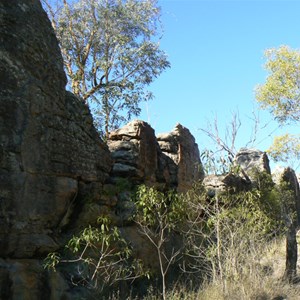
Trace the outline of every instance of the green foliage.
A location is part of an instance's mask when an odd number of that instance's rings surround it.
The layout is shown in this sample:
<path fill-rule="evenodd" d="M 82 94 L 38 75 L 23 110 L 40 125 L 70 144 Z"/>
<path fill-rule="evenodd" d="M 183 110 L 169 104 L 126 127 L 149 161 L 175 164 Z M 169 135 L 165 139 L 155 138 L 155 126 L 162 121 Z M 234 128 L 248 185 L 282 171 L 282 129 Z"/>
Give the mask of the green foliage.
<path fill-rule="evenodd" d="M 261 211 L 266 217 L 269 221 L 270 226 L 269 231 L 271 233 L 278 234 L 282 233 L 283 229 L 282 218 L 282 209 L 283 205 L 279 187 L 275 185 L 270 174 L 263 172 L 258 171 L 253 175 L 253 179 L 257 186 L 254 192 L 257 193 L 257 197 L 256 201 L 257 205 L 257 209 Z"/>
<path fill-rule="evenodd" d="M 99 226 L 96 228 L 90 226 L 81 231 L 79 235 L 76 235 L 71 238 L 65 247 L 65 257 L 57 253 L 49 253 L 44 263 L 44 268 L 55 270 L 60 263 L 76 264 L 76 270 L 80 270 L 78 275 L 82 284 L 86 285 L 101 291 L 106 286 L 113 284 L 118 281 L 125 280 L 132 280 L 141 276 L 147 275 L 147 273 L 143 268 L 141 261 L 132 259 L 131 255 L 132 251 L 125 240 L 121 236 L 119 229 L 115 226 L 111 226 L 111 221 L 106 217 L 102 216 L 98 218 Z"/>
<path fill-rule="evenodd" d="M 294 50 L 287 46 L 282 46 L 278 48 L 268 49 L 265 54 L 267 60 L 265 67 L 269 74 L 264 84 L 259 86 L 256 91 L 256 98 L 263 108 L 269 109 L 276 119 L 282 124 L 291 121 L 300 121 L 300 54 L 299 50 Z M 275 138 L 273 144 L 268 151 L 269 155 L 277 162 L 280 161 L 294 165 L 296 161 L 299 161 L 300 154 L 299 153 L 300 148 L 299 137 L 294 135 L 286 134 Z"/>
<path fill-rule="evenodd" d="M 188 247 L 186 268 L 191 272 L 198 272 L 212 282 L 221 282 L 223 291 L 225 294 L 229 292 L 229 285 L 243 281 L 247 277 L 249 273 L 254 272 L 263 253 L 263 248 L 267 241 L 284 232 L 284 224 L 282 221 L 282 195 L 275 186 L 269 174 L 263 173 L 258 173 L 255 180 L 257 187 L 249 191 L 244 191 L 232 194 L 226 191 L 219 192 L 212 198 L 207 196 L 205 188 L 200 185 L 195 185 L 194 189 L 188 192 L 186 196 L 189 207 L 187 216 L 190 226 L 185 237 Z"/>
<path fill-rule="evenodd" d="M 141 232 L 155 248 L 160 269 L 162 288 L 162 298 L 165 300 L 167 296 L 167 286 L 166 277 L 171 265 L 175 263 L 180 257 L 183 246 L 175 245 L 170 242 L 172 235 L 182 233 L 181 227 L 182 223 L 185 219 L 186 212 L 185 198 L 180 197 L 175 191 L 170 191 L 166 193 L 162 193 L 154 188 L 142 185 L 138 187 L 135 198 L 136 208 L 137 208 L 136 215 L 134 219 L 138 226 Z"/>
<path fill-rule="evenodd" d="M 156 0 L 95 0 L 57 1 L 57 6 L 51 5 L 49 0 L 43 0 L 44 4 L 52 23 L 59 41 L 64 61 L 65 68 L 69 81 L 69 86 L 73 92 L 91 105 L 99 127 L 107 135 L 110 130 L 114 129 L 124 122 L 140 113 L 139 103 L 154 98 L 151 93 L 145 88 L 170 65 L 165 54 L 159 47 L 159 40 L 161 36 L 160 27 L 160 10 Z"/>
<path fill-rule="evenodd" d="M 224 155 L 218 155 L 218 153 L 211 151 L 213 150 L 204 149 L 201 153 L 201 160 L 203 165 L 204 171 L 207 174 L 212 174 L 216 175 L 229 173 L 232 165 L 232 163 L 229 156 L 228 156 L 226 152 Z"/>
<path fill-rule="evenodd" d="M 294 50 L 286 46 L 282 46 L 277 49 L 268 49 L 265 53 L 267 60 L 265 67 L 270 74 L 267 78 L 265 84 L 258 86 L 256 93 L 256 98 L 258 102 L 260 102 L 263 108 L 268 108 L 274 116 L 277 119 L 281 122 L 285 122 L 290 120 L 295 121 L 299 121 L 300 117 L 300 73 L 300 53 L 298 50 Z"/>
<path fill-rule="evenodd" d="M 281 162 L 288 163 L 289 166 L 297 168 L 296 163 L 300 158 L 300 140 L 299 135 L 293 135 L 288 133 L 284 134 L 285 135 L 275 137 L 273 143 L 267 151 L 267 152 L 272 159 L 276 162 Z"/>
<path fill-rule="evenodd" d="M 52 252 L 48 254 L 44 261 L 44 268 L 50 270 L 56 271 L 56 267 L 59 263 L 61 259 L 60 255 L 59 254 L 55 252 Z"/>
<path fill-rule="evenodd" d="M 209 207 L 204 207 L 207 212 L 208 216 L 206 227 L 210 235 L 216 230 L 216 223 L 220 227 L 225 236 L 230 236 L 229 232 L 234 232 L 235 235 L 239 235 L 241 239 L 243 231 L 245 235 L 245 243 L 247 239 L 247 235 L 251 237 L 256 236 L 256 239 L 265 239 L 279 232 L 280 216 L 281 211 L 278 204 L 279 202 L 278 196 L 273 190 L 267 193 L 255 189 L 251 191 L 240 192 L 236 194 L 223 194 L 214 198 L 214 202 L 209 203 Z"/>
<path fill-rule="evenodd" d="M 217 193 L 213 198 L 207 196 L 207 191 L 201 183 L 196 183 L 192 190 L 184 194 L 178 194 L 173 191 L 163 193 L 155 189 L 144 185 L 138 187 L 135 195 L 136 213 L 134 219 L 140 231 L 153 246 L 156 251 L 159 265 L 163 288 L 162 294 L 164 299 L 168 298 L 167 282 L 166 278 L 171 265 L 176 262 L 181 264 L 186 278 L 190 278 L 189 274 L 198 272 L 211 282 L 221 284 L 221 292 L 226 296 L 233 292 L 230 288 L 248 280 L 250 274 L 256 274 L 260 275 L 258 265 L 264 253 L 266 242 L 282 233 L 285 225 L 282 219 L 283 213 L 292 213 L 293 196 L 288 185 L 283 183 L 279 186 L 275 186 L 270 175 L 259 171 L 254 177 L 256 187 L 249 191 L 244 191 L 232 194 L 226 191 Z M 145 271 L 140 261 L 136 261 L 131 257 L 132 252 L 116 227 L 112 226 L 109 219 L 100 216 L 98 228 L 88 227 L 70 240 L 66 247 L 70 256 L 66 259 L 66 253 L 50 253 L 45 261 L 45 267 L 55 270 L 57 266 L 63 263 L 72 263 L 77 265 L 84 283 L 100 289 L 121 280 L 131 279 L 143 275 L 148 277 L 150 273 Z M 174 244 L 172 238 L 174 234 L 181 237 L 182 245 Z"/>
<path fill-rule="evenodd" d="M 183 221 L 184 216 L 186 212 L 186 207 L 183 198 L 178 195 L 175 191 L 169 191 L 165 193 L 159 191 L 154 188 L 143 185 L 138 187 L 135 198 L 135 201 L 137 209 L 136 220 L 141 224 L 148 226 L 165 226 L 168 230 L 175 229 L 178 224 Z"/>

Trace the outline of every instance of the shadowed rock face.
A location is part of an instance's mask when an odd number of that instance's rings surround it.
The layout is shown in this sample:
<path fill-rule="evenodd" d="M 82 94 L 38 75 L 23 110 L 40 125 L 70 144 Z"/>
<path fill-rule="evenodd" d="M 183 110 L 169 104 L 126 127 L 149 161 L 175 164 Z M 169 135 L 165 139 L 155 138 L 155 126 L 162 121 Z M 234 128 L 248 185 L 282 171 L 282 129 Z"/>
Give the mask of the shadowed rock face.
<path fill-rule="evenodd" d="M 47 294 L 49 299 L 73 299 L 65 292 L 68 288 L 60 275 L 54 276 L 45 272 L 39 259 L 43 259 L 47 253 L 60 247 L 57 237 L 62 227 L 69 224 L 75 206 L 82 206 L 84 196 L 99 192 L 111 169 L 112 161 L 107 147 L 100 139 L 92 124 L 92 119 L 88 108 L 72 94 L 65 91 L 66 79 L 63 69 L 62 59 L 56 38 L 46 14 L 37 0 L 24 0 L 20 1 L 0 1 L 0 180 L 0 258 L 0 299 L 43 299 Z"/>
<path fill-rule="evenodd" d="M 27 0 L 23 1 L 1 1 L 0 6 L 0 160 L 0 244 L 0 255 L 20 258 L 37 256 L 57 248 L 57 244 L 52 238 L 52 229 L 58 228 L 68 208 L 80 192 L 79 186 L 84 183 L 95 182 L 101 185 L 107 177 L 111 167 L 110 154 L 106 146 L 99 138 L 92 124 L 92 119 L 88 108 L 73 95 L 65 90 L 66 79 L 63 69 L 62 59 L 56 38 L 46 14 L 43 10 L 39 1 Z"/>

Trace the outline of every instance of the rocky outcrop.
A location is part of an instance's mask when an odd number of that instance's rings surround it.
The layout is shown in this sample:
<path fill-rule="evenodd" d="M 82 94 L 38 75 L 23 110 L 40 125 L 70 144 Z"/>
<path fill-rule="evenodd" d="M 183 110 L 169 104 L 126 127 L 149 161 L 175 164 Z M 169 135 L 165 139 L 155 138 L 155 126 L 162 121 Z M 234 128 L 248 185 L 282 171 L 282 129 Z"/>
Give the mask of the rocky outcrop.
<path fill-rule="evenodd" d="M 134 120 L 122 128 L 110 134 L 108 145 L 114 159 L 115 160 L 112 173 L 115 178 L 119 177 L 128 179 L 136 184 L 144 183 L 148 185 L 155 186 L 161 189 L 176 188 L 179 192 L 183 192 L 191 188 L 194 182 L 203 179 L 204 175 L 198 148 L 194 138 L 188 129 L 178 124 L 173 131 L 167 134 L 161 134 L 156 138 L 155 133 L 151 126 L 144 121 Z"/>
<path fill-rule="evenodd" d="M 190 189 L 195 181 L 203 180 L 204 174 L 197 145 L 194 138 L 188 129 L 179 124 L 169 133 L 156 136 L 150 125 L 145 122 L 136 120 L 111 133 L 107 145 L 97 135 L 89 109 L 79 99 L 65 89 L 66 80 L 59 48 L 49 21 L 38 0 L 0 1 L 0 209 L 0 299 L 71 299 L 80 298 L 79 294 L 84 292 L 67 281 L 62 272 L 46 272 L 42 265 L 45 255 L 60 248 L 66 237 L 90 224 L 96 225 L 99 215 L 109 215 L 133 247 L 137 257 L 142 258 L 147 265 L 158 268 L 155 250 L 132 223 L 131 218 L 135 211 L 130 192 L 133 185 L 146 184 L 162 190 L 175 189 L 181 193 Z M 249 188 L 249 183 L 243 175 L 228 174 L 223 176 L 209 176 L 204 179 L 204 183 L 212 197 L 217 192 L 230 189 L 234 192 Z M 237 155 L 235 161 L 251 179 L 254 171 L 271 173 L 265 152 L 242 149 Z M 299 185 L 294 173 L 289 170 L 282 177 L 292 188 L 296 200 L 293 204 L 300 216 Z"/>
<path fill-rule="evenodd" d="M 53 228 L 58 228 L 66 212 L 79 193 L 80 182 L 97 182 L 102 185 L 111 168 L 110 154 L 106 146 L 99 138 L 93 126 L 89 109 L 70 93 L 65 92 L 66 79 L 58 44 L 48 19 L 39 1 L 5 1 L 0 4 L 0 70 L 1 77 L 0 84 L 1 101 L 0 112 L 0 151 L 1 155 L 0 166 L 0 189 L 1 209 L 0 213 L 1 227 L 0 237 L 2 246 L 0 252 L 1 256 L 20 257 L 30 257 L 54 250 L 57 246 L 51 235 Z"/>
<path fill-rule="evenodd" d="M 195 181 L 203 180 L 204 176 L 204 173 L 200 157 L 198 145 L 196 144 L 195 139 L 188 129 L 181 125 L 182 124 L 177 124 L 174 129 L 170 133 L 164 134 L 159 134 L 157 138 L 160 148 L 165 155 L 172 160 L 165 160 L 169 170 L 170 181 L 176 185 L 179 192 L 183 192 L 189 190 L 193 185 Z"/>
<path fill-rule="evenodd" d="M 203 183 L 207 190 L 209 196 L 213 196 L 217 193 L 226 191 L 233 192 L 245 191 L 250 189 L 255 186 L 256 186 L 255 177 L 257 177 L 258 173 L 265 172 L 268 174 L 272 173 L 270 171 L 269 161 L 268 157 L 266 153 L 259 150 L 253 149 L 242 148 L 236 155 L 233 161 L 235 166 L 237 166 L 237 173 L 230 173 L 222 175 L 209 175 L 204 178 Z"/>
<path fill-rule="evenodd" d="M 160 137 L 158 142 L 153 129 L 145 122 L 135 121 L 111 134 L 108 144 L 111 152 L 99 137 L 94 127 L 89 109 L 76 97 L 65 89 L 66 82 L 60 50 L 49 21 L 38 0 L 26 0 L 22 1 L 0 1 L 0 201 L 0 299 L 40 299 L 47 294 L 52 299 L 74 299 L 67 282 L 59 272 L 54 274 L 43 270 L 42 263 L 45 255 L 61 247 L 64 235 L 68 236 L 74 231 L 96 222 L 100 214 L 110 215 L 116 225 L 122 225 L 133 214 L 134 206 L 130 201 L 130 194 L 125 190 L 119 190 L 118 179 L 125 179 L 132 184 L 144 183 L 164 190 L 171 187 L 182 191 L 190 187 L 194 181 L 203 177 L 198 149 L 193 137 L 187 129 L 178 125 L 172 133 Z M 129 235 L 136 236 L 137 228 L 129 226 L 123 230 Z M 145 247 L 137 247 L 136 252 L 145 253 L 153 252 L 150 248 L 145 252 Z M 133 238 L 132 242 L 139 243 L 139 238 Z"/>
<path fill-rule="evenodd" d="M 242 170 L 247 174 L 250 179 L 258 172 L 266 172 L 267 174 L 271 174 L 268 156 L 267 155 L 266 153 L 259 150 L 255 149 L 242 148 L 236 155 L 234 161 L 235 164 L 241 167 Z"/>
<path fill-rule="evenodd" d="M 251 188 L 251 184 L 242 177 L 238 175 L 231 173 L 224 175 L 209 175 L 204 178 L 203 183 L 207 191 L 208 196 L 213 198 L 216 194 L 228 191 L 232 193 L 249 190 Z"/>
<path fill-rule="evenodd" d="M 158 158 L 160 154 L 160 150 L 156 139 L 154 131 L 148 123 L 136 120 L 129 123 L 122 128 L 111 133 L 109 137 L 108 144 L 110 151 L 111 151 L 114 162 L 112 173 L 113 177 L 121 177 L 130 179 L 133 183 L 138 184 L 144 183 L 150 185 L 155 185 L 157 182 L 157 174 L 160 167 Z"/>
<path fill-rule="evenodd" d="M 92 124 L 92 119 L 88 108 L 72 94 L 65 91 L 66 78 L 64 73 L 62 60 L 57 41 L 46 14 L 37 0 L 25 0 L 23 1 L 1 1 L 0 6 L 0 173 L 0 256 L 11 260 L 1 261 L 1 293 L 9 288 L 11 294 L 7 299 L 39 299 L 43 296 L 35 296 L 35 288 L 29 284 L 40 286 L 41 266 L 37 259 L 60 247 L 56 234 L 68 223 L 73 213 L 73 206 L 78 203 L 83 190 L 92 193 L 102 186 L 110 171 L 112 160 L 107 147 L 100 139 Z M 11 259 L 20 259 L 24 262 L 15 261 Z M 35 273 L 36 284 L 32 279 Z M 19 285 L 24 282 L 23 290 Z M 25 293 L 26 285 L 29 292 Z M 32 271 L 26 273 L 27 269 Z"/>

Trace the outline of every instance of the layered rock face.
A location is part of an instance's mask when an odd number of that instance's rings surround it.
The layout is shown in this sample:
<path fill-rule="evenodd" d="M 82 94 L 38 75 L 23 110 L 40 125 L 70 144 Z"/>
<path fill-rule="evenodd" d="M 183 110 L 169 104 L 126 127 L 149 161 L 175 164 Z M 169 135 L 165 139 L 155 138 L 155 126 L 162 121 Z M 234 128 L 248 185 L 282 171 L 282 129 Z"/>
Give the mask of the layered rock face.
<path fill-rule="evenodd" d="M 63 69 L 62 59 L 56 38 L 39 1 L 1 1 L 0 6 L 0 72 L 1 76 L 0 83 L 1 104 L 0 109 L 0 189 L 1 209 L 0 213 L 1 227 L 0 237 L 2 245 L 0 252 L 1 256 L 30 257 L 56 248 L 56 244 L 51 238 L 51 230 L 58 227 L 68 207 L 80 191 L 78 189 L 80 182 L 96 182 L 103 183 L 111 167 L 110 153 L 105 145 L 99 138 L 92 124 L 92 120 L 88 108 L 70 93 L 65 92 L 66 78 Z"/>
<path fill-rule="evenodd" d="M 2 280 L 0 289 L 3 295 L 10 287 L 13 299 L 38 299 L 33 288 L 31 298 L 25 293 L 26 285 L 34 282 L 32 273 L 37 272 L 35 281 L 37 285 L 41 266 L 31 258 L 40 258 L 50 251 L 56 250 L 59 246 L 55 238 L 58 231 L 69 222 L 66 214 L 72 215 L 72 205 L 77 201 L 82 190 L 88 190 L 88 186 L 102 186 L 111 168 L 112 159 L 106 145 L 100 140 L 93 126 L 89 109 L 70 93 L 65 91 L 66 78 L 64 73 L 62 60 L 57 41 L 46 14 L 37 0 L 25 0 L 21 1 L 0 1 L 0 8 L 0 176 L 0 257 L 10 258 L 10 262 L 0 261 Z M 25 280 L 24 274 L 26 268 L 31 270 Z M 18 298 L 18 294 L 24 293 L 24 297 Z M 18 292 L 13 286 L 18 285 Z M 16 262 L 12 259 L 23 259 Z M 32 259 L 24 262 L 27 257 Z"/>
<path fill-rule="evenodd" d="M 177 124 L 174 129 L 170 133 L 164 134 L 159 134 L 157 138 L 159 146 L 168 159 L 166 159 L 166 163 L 169 170 L 170 177 L 169 178 L 170 182 L 176 185 L 179 192 L 184 192 L 192 188 L 194 182 L 199 180 L 203 180 L 204 176 L 204 173 L 201 161 L 200 160 L 200 155 L 198 146 L 195 141 L 195 139 L 188 129 L 181 125 L 182 124 Z"/>
<path fill-rule="evenodd" d="M 146 122 L 135 120 L 126 125 L 122 128 L 110 134 L 108 142 L 108 145 L 113 157 L 114 161 L 113 169 L 112 173 L 113 177 L 121 177 L 130 179 L 137 184 L 142 183 L 153 185 L 157 182 L 157 172 L 159 167 L 159 163 L 158 159 L 160 150 L 155 135 L 154 130 Z"/>
<path fill-rule="evenodd" d="M 199 150 L 194 138 L 188 129 L 179 124 L 170 133 L 160 134 L 156 137 L 154 131 L 148 123 L 138 120 L 134 120 L 123 127 L 110 134 L 108 141 L 108 145 L 113 157 L 114 161 L 113 169 L 111 174 L 110 181 L 115 185 L 125 180 L 132 185 L 145 184 L 149 186 L 153 186 L 162 191 L 170 189 L 175 189 L 179 192 L 184 192 L 190 189 L 196 181 L 202 180 L 204 176 L 203 170 L 200 158 Z M 154 270 L 159 270 L 159 266 L 156 254 L 156 250 L 153 246 L 141 232 L 138 226 L 129 221 L 135 212 L 135 207 L 131 200 L 129 191 L 124 191 L 117 196 L 116 215 L 110 215 L 117 225 L 122 225 L 122 232 L 133 247 L 135 256 L 143 261 L 144 264 Z"/>
<path fill-rule="evenodd" d="M 202 165 L 200 159 L 199 150 L 194 138 L 188 129 L 178 124 L 173 131 L 167 134 L 161 134 L 156 137 L 153 129 L 144 121 L 134 120 L 122 128 L 110 134 L 108 145 L 113 157 L 115 161 L 112 174 L 115 178 L 119 177 L 128 179 L 136 184 L 142 183 L 153 186 L 163 190 L 173 188 L 180 192 L 184 192 L 191 188 L 194 182 L 198 180 L 202 180 L 204 176 Z"/>

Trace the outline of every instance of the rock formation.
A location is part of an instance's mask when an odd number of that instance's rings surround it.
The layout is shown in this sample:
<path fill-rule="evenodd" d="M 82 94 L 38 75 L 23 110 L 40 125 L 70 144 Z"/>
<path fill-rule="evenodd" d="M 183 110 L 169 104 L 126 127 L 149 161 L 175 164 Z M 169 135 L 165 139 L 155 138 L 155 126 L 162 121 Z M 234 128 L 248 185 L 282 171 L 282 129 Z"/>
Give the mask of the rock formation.
<path fill-rule="evenodd" d="M 246 181 L 243 177 L 230 173 L 229 174 L 223 175 L 209 175 L 204 178 L 203 183 L 207 191 L 209 196 L 212 197 L 221 192 L 228 191 L 233 193 L 248 190 L 251 188 L 251 182 Z"/>
<path fill-rule="evenodd" d="M 239 170 L 238 174 L 231 173 L 222 175 L 209 175 L 204 178 L 203 183 L 207 190 L 210 196 L 214 196 L 216 193 L 221 192 L 228 190 L 231 192 L 236 192 L 244 190 L 248 190 L 255 185 L 255 177 L 257 174 L 257 172 L 265 172 L 270 175 L 270 169 L 269 160 L 266 153 L 255 149 L 242 148 L 236 155 L 233 160 L 235 165 L 239 168 L 236 169 Z"/>
<path fill-rule="evenodd" d="M 268 157 L 266 153 L 258 150 L 256 149 L 252 149 L 242 148 L 236 155 L 234 161 L 234 163 L 242 168 L 242 170 L 246 172 L 246 173 L 249 177 L 251 179 L 256 172 L 265 172 L 269 174 L 271 174 Z"/>
<path fill-rule="evenodd" d="M 72 213 L 72 207 L 79 201 L 83 191 L 91 193 L 101 188 L 110 171 L 112 162 L 107 146 L 100 139 L 92 124 L 92 119 L 88 108 L 70 93 L 65 91 L 66 79 L 63 69 L 62 59 L 56 38 L 49 21 L 38 0 L 24 0 L 22 1 L 0 1 L 0 8 L 0 171 L 0 257 L 11 259 L 8 261 L 0 260 L 1 270 L 0 280 L 1 299 L 42 299 L 41 286 L 43 282 L 40 263 L 36 260 L 43 257 L 50 251 L 56 250 L 60 246 L 56 239 L 56 233 L 69 222 L 68 218 Z"/>
<path fill-rule="evenodd" d="M 146 122 L 136 120 L 131 122 L 122 128 L 110 134 L 108 145 L 114 159 L 115 160 L 112 173 L 115 178 L 119 177 L 128 179 L 132 182 L 139 184 L 143 183 L 148 185 L 155 186 L 161 189 L 175 188 L 180 192 L 186 191 L 191 188 L 194 182 L 198 180 L 202 180 L 204 176 L 202 165 L 200 159 L 199 150 L 194 138 L 188 129 L 178 124 L 173 131 L 167 134 L 160 134 L 156 139 L 154 131 Z"/>
<path fill-rule="evenodd" d="M 130 179 L 134 183 L 139 184 L 144 183 L 150 185 L 154 185 L 157 181 L 157 173 L 159 169 L 159 161 L 158 159 L 160 150 L 153 130 L 150 125 L 142 121 L 135 120 L 126 125 L 122 128 L 111 133 L 108 141 L 108 145 L 113 157 L 114 161 L 113 169 L 112 173 L 114 177 L 121 177 Z"/>
<path fill-rule="evenodd" d="M 65 90 L 66 78 L 63 69 L 62 59 L 56 38 L 46 14 L 38 0 L 25 0 L 21 1 L 0 1 L 0 118 L 0 281 L 0 299 L 42 299 L 46 292 L 51 299 L 73 299 L 66 282 L 59 273 L 54 274 L 45 272 L 41 264 L 46 254 L 61 247 L 64 235 L 69 235 L 71 231 L 96 223 L 98 216 L 103 213 L 110 215 L 117 225 L 122 225 L 132 214 L 133 207 L 129 200 L 130 196 L 126 191 L 118 193 L 116 180 L 124 178 L 134 184 L 143 183 L 165 189 L 172 187 L 184 190 L 191 186 L 192 182 L 203 177 L 203 173 L 196 168 L 201 164 L 198 149 L 194 139 L 187 129 L 178 124 L 174 132 L 160 139 L 159 144 L 152 128 L 146 122 L 136 121 L 111 134 L 109 142 L 110 152 L 107 146 L 99 137 L 94 127 L 89 109 L 81 100 Z M 127 227 L 127 232 L 133 232 L 137 229 Z"/>
<path fill-rule="evenodd" d="M 170 132 L 170 133 L 158 135 L 157 139 L 162 152 L 172 160 L 166 159 L 166 163 L 168 167 L 170 176 L 170 181 L 176 185 L 179 192 L 183 192 L 189 190 L 192 186 L 194 182 L 199 180 L 203 180 L 204 176 L 204 173 L 200 157 L 198 146 L 195 141 L 195 139 L 188 129 L 181 125 L 182 124 L 177 124 L 173 131 Z"/>

